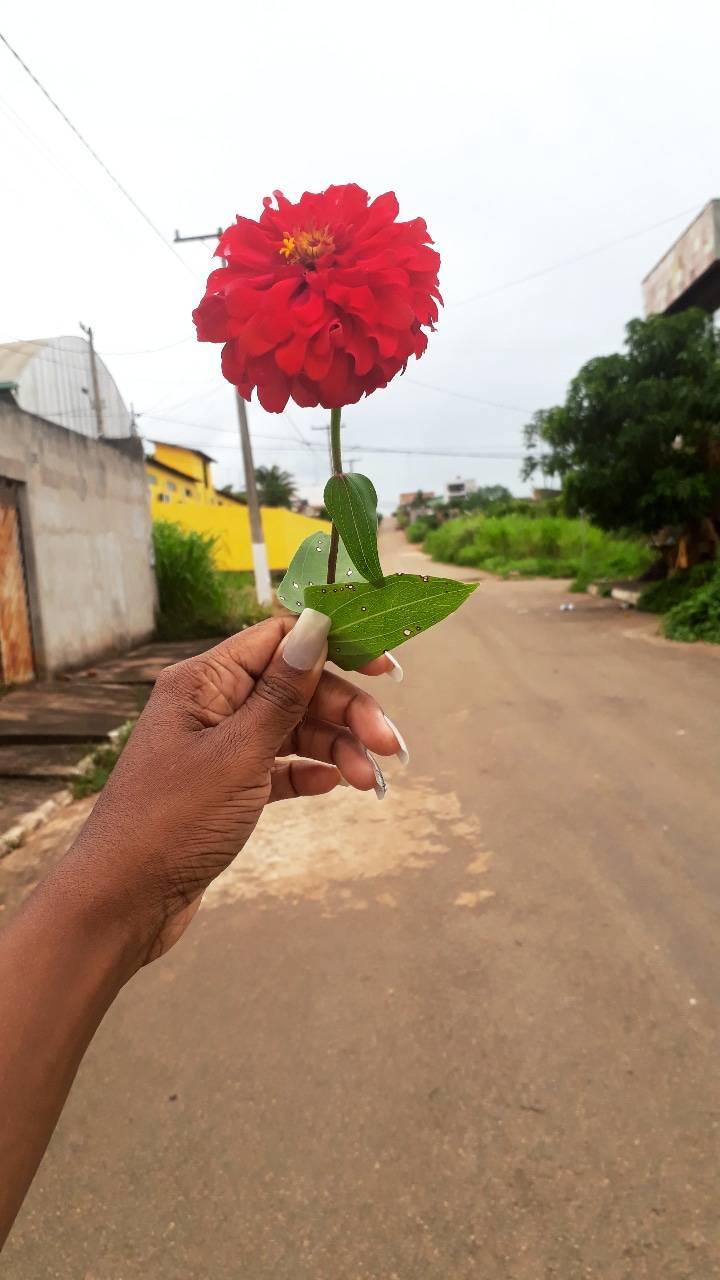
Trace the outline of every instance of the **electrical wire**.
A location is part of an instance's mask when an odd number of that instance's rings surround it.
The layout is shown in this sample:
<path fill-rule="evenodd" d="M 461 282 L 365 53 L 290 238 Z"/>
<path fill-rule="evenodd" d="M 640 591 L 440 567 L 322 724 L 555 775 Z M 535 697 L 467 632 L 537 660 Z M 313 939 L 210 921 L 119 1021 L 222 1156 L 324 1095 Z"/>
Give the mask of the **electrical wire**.
<path fill-rule="evenodd" d="M 106 175 L 166 248 L 190 275 L 196 279 L 196 275 L 162 232 L 109 168 L 41 82 L 1 31 L 0 40 L 30 78 Z"/>
<path fill-rule="evenodd" d="M 525 453 L 521 451 L 481 451 L 457 449 L 429 449 L 414 447 L 367 446 L 358 443 L 347 446 L 349 450 L 362 454 L 391 454 L 405 456 L 425 456 L 474 458 L 514 460 L 525 457 Z"/>
<path fill-rule="evenodd" d="M 136 350 L 112 351 L 98 350 L 98 354 L 104 357 L 114 357 L 137 356 L 157 353 L 172 349 L 188 343 L 195 341 L 194 336 L 190 335 L 175 342 L 156 347 Z"/>
<path fill-rule="evenodd" d="M 451 304 L 455 307 L 463 306 L 490 297 L 507 289 L 513 288 L 580 262 L 622 244 L 643 236 L 697 210 L 699 205 L 696 203 L 689 207 L 657 222 L 555 263 L 518 278 L 498 285 Z"/>
<path fill-rule="evenodd" d="M 501 402 L 497 402 L 466 393 L 459 392 L 452 389 L 422 382 L 414 378 L 406 378 L 406 381 L 417 386 L 451 396 L 485 405 L 491 407 L 520 413 L 526 416 L 534 411 L 522 407 Z"/>
<path fill-rule="evenodd" d="M 283 411 L 283 415 L 289 423 L 297 438 L 305 445 L 309 447 L 311 443 L 303 434 L 286 407 Z"/>

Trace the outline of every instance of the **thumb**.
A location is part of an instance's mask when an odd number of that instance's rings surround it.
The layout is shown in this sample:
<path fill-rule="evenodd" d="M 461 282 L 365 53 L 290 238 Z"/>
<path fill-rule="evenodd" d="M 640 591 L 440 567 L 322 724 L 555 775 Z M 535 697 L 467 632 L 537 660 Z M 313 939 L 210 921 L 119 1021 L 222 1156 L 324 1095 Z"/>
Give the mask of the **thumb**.
<path fill-rule="evenodd" d="M 274 759 L 281 744 L 303 718 L 320 679 L 327 654 L 327 637 L 331 624 L 330 618 L 316 610 L 306 608 L 276 650 L 270 662 L 258 679 L 240 714 L 253 722 L 257 745 L 263 756 Z"/>

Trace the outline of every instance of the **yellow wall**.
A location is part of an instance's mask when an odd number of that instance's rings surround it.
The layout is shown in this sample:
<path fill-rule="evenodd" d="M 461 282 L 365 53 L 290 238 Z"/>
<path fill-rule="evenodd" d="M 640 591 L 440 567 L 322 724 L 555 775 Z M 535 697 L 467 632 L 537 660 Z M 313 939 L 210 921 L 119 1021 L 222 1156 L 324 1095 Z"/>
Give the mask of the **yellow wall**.
<path fill-rule="evenodd" d="M 214 491 L 208 466 L 209 489 L 205 487 L 202 474 L 202 460 L 189 450 L 157 444 L 154 449 L 157 460 L 189 473 L 187 478 L 165 472 L 148 459 L 146 464 L 149 481 L 151 514 L 153 519 L 177 523 L 183 528 L 216 537 L 215 557 L 218 568 L 225 570 L 249 570 L 253 567 L 248 513 L 246 507 Z M 283 508 L 264 508 L 261 512 L 270 570 L 283 570 L 287 568 L 298 545 L 313 532 L 330 532 L 330 524 L 321 520 L 300 515 Z"/>
<path fill-rule="evenodd" d="M 152 518 L 178 523 L 181 527 L 217 537 L 215 556 L 218 568 L 225 570 L 248 570 L 253 568 L 248 513 L 246 508 L 238 504 L 216 507 L 187 501 L 183 503 L 151 504 Z M 302 516 L 282 508 L 262 508 L 262 520 L 270 569 L 287 569 L 297 547 L 310 533 L 330 532 L 330 526 L 327 522 Z"/>

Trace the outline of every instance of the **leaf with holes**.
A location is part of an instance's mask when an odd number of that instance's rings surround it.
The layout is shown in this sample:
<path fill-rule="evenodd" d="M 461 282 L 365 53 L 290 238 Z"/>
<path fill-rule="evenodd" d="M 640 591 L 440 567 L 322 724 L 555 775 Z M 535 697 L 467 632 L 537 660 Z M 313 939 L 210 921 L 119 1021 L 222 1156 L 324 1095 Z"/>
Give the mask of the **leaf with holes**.
<path fill-rule="evenodd" d="M 328 480 L 324 493 L 324 502 L 353 563 L 362 578 L 379 586 L 383 581 L 377 546 L 377 494 L 371 481 L 362 474 L 335 474 Z"/>
<path fill-rule="evenodd" d="M 381 586 L 360 582 L 308 587 L 305 593 L 305 605 L 328 615 L 332 624 L 328 639 L 328 657 L 345 670 L 356 670 L 372 659 L 396 647 L 440 621 L 456 610 L 476 588 L 476 583 L 466 584 L 449 579 L 405 574 L 398 574 L 385 579 Z"/>
<path fill-rule="evenodd" d="M 330 543 L 330 534 L 318 533 L 309 536 L 299 546 L 283 579 L 277 590 L 278 598 L 285 607 L 295 613 L 300 613 L 304 605 L 304 592 L 307 587 L 326 583 Z M 345 582 L 351 579 L 355 582 L 365 581 L 355 568 L 341 540 L 337 551 L 336 580 Z"/>

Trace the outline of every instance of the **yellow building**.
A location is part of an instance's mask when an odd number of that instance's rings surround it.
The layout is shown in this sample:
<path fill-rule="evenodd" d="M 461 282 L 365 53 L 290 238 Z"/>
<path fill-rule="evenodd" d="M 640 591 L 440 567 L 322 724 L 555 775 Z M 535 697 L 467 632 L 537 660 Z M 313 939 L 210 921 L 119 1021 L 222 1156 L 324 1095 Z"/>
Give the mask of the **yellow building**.
<path fill-rule="evenodd" d="M 217 566 L 222 570 L 249 570 L 253 568 L 248 511 L 244 504 L 226 494 L 215 490 L 210 467 L 214 460 L 202 451 L 154 441 L 154 455 L 146 460 L 152 519 L 176 523 L 186 529 L 213 536 L 217 539 L 215 553 Z M 284 508 L 262 507 L 261 514 L 270 570 L 285 570 L 298 546 L 311 533 L 330 531 L 330 525 L 325 521 L 300 515 Z"/>

